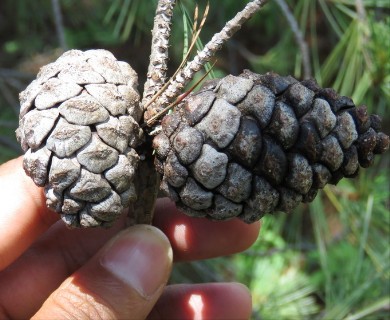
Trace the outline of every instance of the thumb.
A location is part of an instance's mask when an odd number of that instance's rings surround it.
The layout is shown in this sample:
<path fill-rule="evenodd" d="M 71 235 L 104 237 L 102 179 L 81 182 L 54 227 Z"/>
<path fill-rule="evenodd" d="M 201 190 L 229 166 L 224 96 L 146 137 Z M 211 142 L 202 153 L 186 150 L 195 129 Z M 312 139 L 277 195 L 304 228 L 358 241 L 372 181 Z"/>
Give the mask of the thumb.
<path fill-rule="evenodd" d="M 168 280 L 172 265 L 172 250 L 167 238 L 161 231 L 154 227 L 145 225 L 138 225 L 124 230 L 112 239 L 85 265 L 63 282 L 59 288 L 52 293 L 35 316 L 38 319 L 70 318 L 75 319 L 115 319 L 120 318 L 145 319 L 161 294 Z"/>

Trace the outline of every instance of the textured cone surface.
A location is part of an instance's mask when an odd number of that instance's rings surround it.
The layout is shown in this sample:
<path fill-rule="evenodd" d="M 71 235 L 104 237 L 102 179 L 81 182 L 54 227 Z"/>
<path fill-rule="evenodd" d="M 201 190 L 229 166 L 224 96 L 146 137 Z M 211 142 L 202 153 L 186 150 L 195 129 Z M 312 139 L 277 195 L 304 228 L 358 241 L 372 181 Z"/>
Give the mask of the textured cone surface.
<path fill-rule="evenodd" d="M 121 213 L 137 197 L 134 185 L 134 178 L 139 159 L 135 149 L 142 141 L 144 135 L 138 124 L 142 116 L 137 89 L 137 74 L 127 63 L 118 61 L 110 52 L 103 50 L 92 50 L 86 51 L 72 50 L 65 53 L 56 61 L 41 68 L 36 79 L 20 95 L 21 107 L 17 137 L 26 153 L 24 157 L 24 169 L 38 186 L 44 186 L 48 207 L 59 213 L 67 225 L 74 227 L 110 226 Z"/>
<path fill-rule="evenodd" d="M 238 77 L 232 76 L 207 82 L 199 92 L 191 95 L 172 113 L 162 120 L 162 132 L 154 138 L 153 146 L 156 152 L 155 166 L 162 176 L 161 190 L 175 201 L 188 215 L 221 220 L 237 217 L 248 223 L 258 220 L 265 214 L 277 211 L 291 212 L 300 202 L 312 201 L 319 190 L 329 183 L 336 184 L 342 177 L 355 177 L 360 167 L 369 167 L 373 162 L 373 155 L 385 152 L 389 146 L 389 137 L 380 131 L 380 117 L 368 114 L 365 106 L 356 107 L 350 98 L 339 96 L 333 89 L 322 89 L 312 80 L 300 82 L 291 77 L 284 77 L 271 73 L 260 75 L 246 71 Z"/>

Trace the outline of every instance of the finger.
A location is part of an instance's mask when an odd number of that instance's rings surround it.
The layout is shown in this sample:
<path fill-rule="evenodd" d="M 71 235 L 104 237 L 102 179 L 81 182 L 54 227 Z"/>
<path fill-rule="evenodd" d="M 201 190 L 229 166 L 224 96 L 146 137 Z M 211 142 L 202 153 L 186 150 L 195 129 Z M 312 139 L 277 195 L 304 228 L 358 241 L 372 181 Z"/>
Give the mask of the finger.
<path fill-rule="evenodd" d="M 124 215 L 109 229 L 102 229 L 98 228 L 90 229 L 69 229 L 59 220 L 27 250 L 23 255 L 7 268 L 0 273 L 0 310 L 6 309 L 9 314 L 16 314 L 15 318 L 28 318 L 31 314 L 35 313 L 42 304 L 53 291 L 69 276 L 83 265 L 114 236 L 119 232 L 126 227 L 126 215 Z"/>
<path fill-rule="evenodd" d="M 77 319 L 120 319 L 124 318 L 139 319 L 144 319 L 150 311 L 163 291 L 171 270 L 172 262 L 172 250 L 166 236 L 159 230 L 151 226 L 140 225 L 124 230 L 114 238 L 85 265 L 64 282 L 47 300 L 35 316 L 36 319 L 70 318 Z"/>
<path fill-rule="evenodd" d="M 252 308 L 251 296 L 249 291 L 244 285 L 236 283 L 216 283 L 214 284 L 184 285 L 174 285 L 168 286 L 148 317 L 149 320 L 158 319 L 211 319 L 215 320 L 220 319 L 226 320 L 233 319 L 250 319 Z"/>
<path fill-rule="evenodd" d="M 3 213 L 0 217 L 0 271 L 12 262 L 41 234 L 57 219 L 58 215 L 46 208 L 44 196 L 41 188 L 36 187 L 32 181 L 24 172 L 22 168 L 22 158 L 17 158 L 0 167 L 0 190 L 6 190 L 0 193 L 0 203 L 4 204 Z M 236 219 L 225 222 L 214 222 L 203 219 L 192 219 L 181 214 L 170 201 L 163 200 L 156 214 L 155 223 L 170 237 L 175 253 L 175 259 L 180 260 L 203 259 L 219 255 L 230 254 L 241 251 L 251 245 L 258 235 L 259 223 L 247 225 Z M 220 252 L 222 247 L 225 252 Z"/>
<path fill-rule="evenodd" d="M 9 268 L 0 273 L 0 309 L 6 305 L 11 313 L 24 309 L 29 312 L 36 310 L 48 296 L 61 282 L 98 251 L 104 243 L 125 226 L 125 216 L 109 230 L 93 229 L 69 230 L 59 221 L 53 226 L 21 257 Z M 218 232 L 211 231 L 202 236 L 204 224 L 209 225 L 211 221 L 204 219 L 192 219 L 181 214 L 165 200 L 157 203 L 157 220 L 161 221 L 167 230 L 174 230 L 174 226 L 187 225 L 187 235 L 193 235 L 188 242 L 189 247 L 181 246 L 183 240 L 178 232 L 172 232 L 168 234 L 176 248 L 175 255 L 187 260 L 201 257 L 218 255 L 218 250 L 223 254 L 229 252 L 236 251 L 249 245 L 255 238 L 254 233 L 245 231 L 246 225 L 238 222 L 238 228 L 233 228 L 227 238 L 235 239 L 234 232 L 239 232 L 239 240 L 230 243 L 225 241 L 216 241 L 215 236 Z M 159 214 L 165 215 L 163 219 L 158 218 Z M 213 223 L 213 227 L 218 228 L 218 223 Z M 199 250 L 206 250 L 205 255 Z M 171 214 L 167 210 L 175 211 Z M 197 244 L 202 247 L 196 249 Z M 219 242 L 221 247 L 216 246 Z M 258 228 L 255 229 L 256 236 Z M 192 225 L 191 220 L 195 220 Z M 200 229 L 195 230 L 190 228 Z"/>
<path fill-rule="evenodd" d="M 0 166 L 0 202 L 1 206 L 0 223 L 0 271 L 13 261 L 40 235 L 45 231 L 60 217 L 46 208 L 44 194 L 43 196 L 42 188 L 38 188 L 30 178 L 25 173 L 22 167 L 22 156 Z"/>
<path fill-rule="evenodd" d="M 203 218 L 191 218 L 181 213 L 175 206 L 173 202 L 167 199 L 161 199 L 155 213 L 154 224 L 164 232 L 170 240 L 174 251 L 174 257 L 175 261 L 180 261 L 197 260 L 232 254 L 245 250 L 257 239 L 261 223 L 257 222 L 248 225 L 238 219 L 234 219 L 227 221 L 213 221 Z"/>

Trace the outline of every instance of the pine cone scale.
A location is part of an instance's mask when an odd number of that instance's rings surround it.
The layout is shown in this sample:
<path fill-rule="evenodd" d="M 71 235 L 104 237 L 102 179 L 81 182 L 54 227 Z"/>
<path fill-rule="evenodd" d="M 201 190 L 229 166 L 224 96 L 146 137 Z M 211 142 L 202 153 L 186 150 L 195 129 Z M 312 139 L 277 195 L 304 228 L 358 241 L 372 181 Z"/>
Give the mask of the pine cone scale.
<path fill-rule="evenodd" d="M 47 140 L 47 145 L 48 149 L 54 152 L 57 156 L 62 158 L 70 156 L 76 151 L 83 147 L 87 142 L 89 142 L 92 136 L 91 128 L 85 126 L 73 125 L 67 122 L 65 119 L 61 118 L 57 124 L 55 128 L 49 136 Z"/>
<path fill-rule="evenodd" d="M 77 180 L 80 175 L 81 167 L 77 159 L 73 158 L 59 158 L 53 155 L 52 160 L 52 165 L 50 169 L 49 176 L 49 182 L 55 192 L 60 193 L 70 186 Z"/>
<path fill-rule="evenodd" d="M 58 110 L 63 117 L 70 123 L 80 125 L 88 125 L 97 123 L 102 122 L 108 119 L 109 115 L 108 111 L 95 100 L 88 95 L 80 96 L 69 99 L 63 103 L 58 107 Z"/>
<path fill-rule="evenodd" d="M 245 115 L 251 116 L 259 122 L 261 130 L 268 126 L 272 116 L 275 104 L 275 99 L 274 95 L 271 90 L 266 87 L 260 85 L 256 85 L 248 94 L 242 102 L 237 105 L 238 109 Z"/>
<path fill-rule="evenodd" d="M 214 103 L 213 102 L 213 107 L 204 118 L 195 127 L 202 132 L 212 140 L 219 148 L 223 148 L 227 146 L 234 138 L 238 130 L 239 126 L 241 112 L 227 101 L 223 99 L 216 99 Z"/>
<path fill-rule="evenodd" d="M 75 183 L 69 190 L 71 196 L 72 196 L 77 200 L 96 202 L 103 199 L 111 193 L 111 188 L 108 182 L 102 178 L 99 174 L 95 174 L 88 171 L 89 170 L 82 169 L 79 179 Z"/>
<path fill-rule="evenodd" d="M 252 118 L 246 117 L 242 117 L 240 122 L 240 126 L 238 131 L 235 137 L 231 143 L 228 147 L 229 153 L 237 162 L 242 164 L 247 167 L 252 167 L 257 161 L 260 155 L 262 148 L 262 138 L 261 131 L 258 127 L 256 121 Z"/>
<path fill-rule="evenodd" d="M 21 135 L 20 138 L 22 145 L 28 145 L 34 149 L 38 148 L 46 137 L 50 132 L 54 126 L 56 121 L 59 116 L 59 111 L 56 109 L 51 109 L 46 112 L 35 110 L 28 113 L 23 119 L 23 125 L 25 129 Z"/>
<path fill-rule="evenodd" d="M 290 107 L 282 102 L 277 102 L 274 109 L 271 121 L 266 130 L 279 141 L 283 148 L 288 149 L 292 147 L 295 143 L 298 135 L 299 129 L 299 125 L 294 112 Z"/>
<path fill-rule="evenodd" d="M 102 142 L 96 134 L 97 133 L 92 133 L 92 137 L 90 141 L 77 153 L 77 159 L 79 163 L 91 172 L 96 173 L 101 173 L 105 170 L 113 166 L 117 162 L 119 154 L 116 150 Z"/>
<path fill-rule="evenodd" d="M 43 147 L 33 151 L 29 148 L 24 158 L 23 163 L 24 168 L 28 175 L 31 176 L 35 184 L 39 186 L 44 186 L 47 180 L 47 167 L 49 163 L 52 154 L 48 148 Z"/>
<path fill-rule="evenodd" d="M 59 103 L 76 96 L 82 91 L 82 87 L 76 84 L 62 81 L 56 78 L 50 78 L 42 87 L 41 91 L 36 97 L 34 103 L 36 108 L 40 110 L 44 110 L 52 107 Z"/>

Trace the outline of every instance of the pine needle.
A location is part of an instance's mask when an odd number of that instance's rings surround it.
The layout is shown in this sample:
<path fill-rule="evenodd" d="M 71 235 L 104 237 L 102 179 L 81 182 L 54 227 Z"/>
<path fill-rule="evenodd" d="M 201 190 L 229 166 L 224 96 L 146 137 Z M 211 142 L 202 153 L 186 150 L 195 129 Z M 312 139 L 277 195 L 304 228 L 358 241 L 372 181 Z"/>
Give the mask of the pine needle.
<path fill-rule="evenodd" d="M 163 115 L 167 112 L 173 108 L 178 104 L 194 90 L 208 75 L 211 70 L 211 69 L 208 71 L 186 92 L 178 97 L 174 102 L 170 104 L 162 110 L 148 120 L 146 123 L 147 126 L 150 126 Z M 216 61 L 215 61 L 212 66 L 212 67 L 215 65 Z"/>
<path fill-rule="evenodd" d="M 193 35 L 191 43 L 187 51 L 187 52 L 178 68 L 177 68 L 175 72 L 171 77 L 162 87 L 148 102 L 144 107 L 144 109 L 147 109 L 151 104 L 157 100 L 170 84 L 171 82 L 182 69 L 183 67 L 187 62 L 192 50 L 198 39 L 201 31 L 207 18 L 207 17 L 209 10 L 209 3 L 208 3 L 204 12 L 203 17 L 198 30 L 197 29 L 194 35 Z M 209 68 L 211 69 L 207 71 L 206 75 L 208 75 L 212 68 Z M 156 118 L 155 117 L 154 115 L 148 122 L 149 123 L 152 118 Z M 165 113 L 164 111 L 163 114 Z M 153 120 L 152 123 L 154 122 Z"/>

